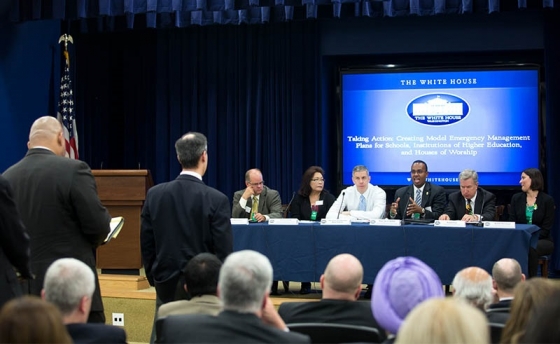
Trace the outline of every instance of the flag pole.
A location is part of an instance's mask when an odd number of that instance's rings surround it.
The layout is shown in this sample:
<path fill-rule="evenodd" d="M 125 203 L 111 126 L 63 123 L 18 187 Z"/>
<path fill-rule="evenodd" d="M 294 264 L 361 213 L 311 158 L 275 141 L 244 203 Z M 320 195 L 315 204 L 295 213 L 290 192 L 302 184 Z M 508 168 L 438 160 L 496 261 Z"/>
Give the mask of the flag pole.
<path fill-rule="evenodd" d="M 63 127 L 63 133 L 66 143 L 66 156 L 73 159 L 79 159 L 78 148 L 78 136 L 75 115 L 75 107 L 70 72 L 70 61 L 68 49 L 68 43 L 74 44 L 72 36 L 64 34 L 60 36 L 58 43 L 64 43 L 64 49 L 63 54 L 65 58 L 65 65 L 63 69 L 63 74 L 61 78 L 60 95 L 58 106 L 57 118 Z"/>

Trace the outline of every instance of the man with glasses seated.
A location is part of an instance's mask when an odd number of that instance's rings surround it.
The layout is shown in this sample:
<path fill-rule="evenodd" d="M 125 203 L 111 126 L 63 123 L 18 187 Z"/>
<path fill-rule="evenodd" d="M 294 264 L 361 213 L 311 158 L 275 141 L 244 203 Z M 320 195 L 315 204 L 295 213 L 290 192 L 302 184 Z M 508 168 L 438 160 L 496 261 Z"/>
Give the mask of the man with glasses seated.
<path fill-rule="evenodd" d="M 461 220 L 467 222 L 493 221 L 496 210 L 496 196 L 493 194 L 479 187 L 478 180 L 478 176 L 477 172 L 471 169 L 465 169 L 459 175 L 460 191 L 449 194 L 448 203 L 444 212 L 439 218 L 441 220 Z"/>

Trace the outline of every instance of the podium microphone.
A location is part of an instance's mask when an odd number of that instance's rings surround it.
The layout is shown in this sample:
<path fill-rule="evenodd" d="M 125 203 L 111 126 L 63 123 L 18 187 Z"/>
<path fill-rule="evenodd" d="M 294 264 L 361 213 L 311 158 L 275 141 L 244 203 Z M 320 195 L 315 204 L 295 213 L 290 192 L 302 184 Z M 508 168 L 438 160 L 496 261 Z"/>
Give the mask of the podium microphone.
<path fill-rule="evenodd" d="M 295 197 L 296 193 L 297 192 L 293 192 L 293 193 L 292 197 L 285 210 L 284 211 L 283 217 L 286 218 L 287 218 L 287 216 L 289 212 L 291 205 Z"/>
<path fill-rule="evenodd" d="M 337 215 L 337 219 L 339 219 L 339 216 L 343 206 L 344 202 L 345 193 L 343 190 L 342 195 L 341 203 L 338 214 Z"/>

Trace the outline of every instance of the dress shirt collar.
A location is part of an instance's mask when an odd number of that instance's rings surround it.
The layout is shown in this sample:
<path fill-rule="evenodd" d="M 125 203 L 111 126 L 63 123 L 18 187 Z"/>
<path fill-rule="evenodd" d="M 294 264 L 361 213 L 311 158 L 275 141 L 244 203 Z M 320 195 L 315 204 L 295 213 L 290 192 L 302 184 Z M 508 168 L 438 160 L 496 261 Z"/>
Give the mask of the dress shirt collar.
<path fill-rule="evenodd" d="M 196 172 L 192 171 L 183 171 L 179 174 L 182 175 L 189 175 L 197 178 L 202 181 L 202 176 Z"/>

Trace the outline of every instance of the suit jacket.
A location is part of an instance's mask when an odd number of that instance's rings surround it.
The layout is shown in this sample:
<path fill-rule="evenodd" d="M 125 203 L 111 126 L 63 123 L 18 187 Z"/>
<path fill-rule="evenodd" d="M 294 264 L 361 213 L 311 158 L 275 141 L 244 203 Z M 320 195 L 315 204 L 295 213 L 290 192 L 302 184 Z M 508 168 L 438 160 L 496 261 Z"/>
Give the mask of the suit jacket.
<path fill-rule="evenodd" d="M 22 295 L 22 289 L 15 272 L 14 266 L 24 278 L 31 278 L 31 273 L 29 263 L 29 237 L 21 219 L 15 203 L 12 197 L 12 191 L 7 180 L 0 176 L 0 292 L 0 310 L 4 303 L 11 299 Z"/>
<path fill-rule="evenodd" d="M 166 317 L 163 322 L 160 337 L 158 341 L 164 343 L 310 343 L 310 339 L 308 336 L 291 332 L 286 332 L 263 323 L 261 319 L 254 314 L 248 313 L 240 313 L 232 311 L 222 311 L 218 316 L 202 315 L 178 315 Z"/>
<path fill-rule="evenodd" d="M 122 328 L 114 326 L 94 323 L 75 323 L 66 325 L 67 330 L 75 344 L 86 343 L 127 343 L 127 339 L 126 332 Z"/>
<path fill-rule="evenodd" d="M 278 191 L 269 188 L 265 186 L 259 197 L 258 211 L 263 215 L 267 215 L 271 218 L 283 218 L 282 203 Z M 240 206 L 239 202 L 245 190 L 245 189 L 234 192 L 231 216 L 233 218 L 250 218 L 250 212 L 248 212 Z M 247 207 L 251 209 L 252 201 L 250 197 L 247 201 Z"/>
<path fill-rule="evenodd" d="M 496 196 L 480 187 L 477 190 L 477 194 L 473 211 L 474 214 L 482 215 L 484 221 L 494 221 L 496 210 Z M 451 220 L 460 220 L 465 214 L 465 207 L 466 205 L 465 200 L 460 191 L 449 194 L 448 203 L 444 212 L 449 216 Z"/>
<path fill-rule="evenodd" d="M 309 197 L 305 197 L 299 194 L 296 194 L 290 207 L 291 217 L 296 218 L 300 220 L 311 220 L 311 206 L 310 202 Z M 320 200 L 322 200 L 323 204 L 318 206 L 318 212 L 316 217 L 316 221 L 320 221 L 321 219 L 325 218 L 328 211 L 334 203 L 336 199 L 332 194 L 325 190 L 323 190 L 320 195 Z"/>
<path fill-rule="evenodd" d="M 88 165 L 84 162 L 55 155 L 51 150 L 36 148 L 29 150 L 23 159 L 8 169 L 4 174 L 14 191 L 14 198 L 23 221 L 30 235 L 31 258 L 31 268 L 37 277 L 29 283 L 30 293 L 40 295 L 46 270 L 52 262 L 60 258 L 74 258 L 82 261 L 94 271 L 96 278 L 96 289 L 93 296 L 91 311 L 102 312 L 103 307 L 96 270 L 95 250 L 103 241 L 109 232 L 110 215 L 99 199 L 97 193 L 95 180 Z"/>
<path fill-rule="evenodd" d="M 217 315 L 222 309 L 221 303 L 218 297 L 214 295 L 202 295 L 193 297 L 191 300 L 180 300 L 167 303 L 160 306 L 157 313 L 157 317 L 160 318 L 166 317 L 171 315 L 190 314 L 200 314 Z"/>
<path fill-rule="evenodd" d="M 502 300 L 496 303 L 492 304 L 491 303 L 488 307 L 489 310 L 496 309 L 507 309 L 507 313 L 511 307 L 511 305 L 512 299 L 505 299 L 507 300 Z"/>
<path fill-rule="evenodd" d="M 536 203 L 537 207 L 533 213 L 532 223 L 540 227 L 539 235 L 539 239 L 545 239 L 552 240 L 550 231 L 554 223 L 554 210 L 555 206 L 552 197 L 541 191 L 537 195 Z M 509 220 L 519 224 L 526 224 L 527 222 L 525 212 L 526 214 L 526 193 L 522 192 L 512 195 Z"/>
<path fill-rule="evenodd" d="M 200 253 L 208 252 L 214 254 L 222 261 L 233 251 L 233 244 L 229 202 L 228 198 L 221 192 L 204 184 L 202 180 L 190 175 L 180 175 L 173 181 L 160 184 L 153 187 L 148 191 L 141 216 L 141 247 L 146 276 L 151 284 L 161 283 L 177 277 L 181 274 L 183 269 L 191 258 Z"/>
<path fill-rule="evenodd" d="M 378 329 L 382 341 L 386 338 L 385 330 L 379 326 L 373 316 L 370 303 L 365 301 L 354 301 L 327 299 L 323 299 L 318 302 L 283 302 L 280 306 L 278 312 L 286 324 L 311 322 L 316 323 L 330 323 L 356 325 L 370 327 Z"/>
<path fill-rule="evenodd" d="M 425 209 L 424 219 L 438 219 L 444 212 L 447 201 L 447 195 L 444 188 L 440 186 L 426 182 L 423 189 L 421 205 L 420 206 Z M 398 189 L 395 193 L 395 202 L 399 197 L 400 199 L 397 210 L 396 219 L 402 219 L 406 212 L 406 207 L 409 202 L 409 198 L 415 199 L 415 193 L 413 184 Z"/>

